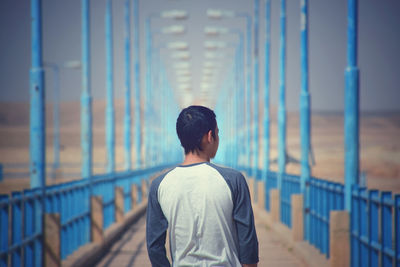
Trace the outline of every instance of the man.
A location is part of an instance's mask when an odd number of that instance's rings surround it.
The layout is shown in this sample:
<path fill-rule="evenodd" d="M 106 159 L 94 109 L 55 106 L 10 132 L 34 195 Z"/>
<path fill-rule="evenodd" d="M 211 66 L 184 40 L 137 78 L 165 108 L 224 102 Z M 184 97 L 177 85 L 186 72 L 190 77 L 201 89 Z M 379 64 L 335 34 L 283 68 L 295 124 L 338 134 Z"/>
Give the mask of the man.
<path fill-rule="evenodd" d="M 211 110 L 202 106 L 189 106 L 181 111 L 176 124 L 177 133 L 185 152 L 185 158 L 183 163 L 157 178 L 151 184 L 148 201 L 146 235 L 149 258 L 153 266 L 170 266 L 166 253 L 165 245 L 167 228 L 169 233 L 171 257 L 173 266 L 257 266 L 258 258 L 258 243 L 254 223 L 254 218 L 247 184 L 242 174 L 236 170 L 220 167 L 210 163 L 210 159 L 214 157 L 217 151 L 219 143 L 218 129 L 215 113 Z"/>

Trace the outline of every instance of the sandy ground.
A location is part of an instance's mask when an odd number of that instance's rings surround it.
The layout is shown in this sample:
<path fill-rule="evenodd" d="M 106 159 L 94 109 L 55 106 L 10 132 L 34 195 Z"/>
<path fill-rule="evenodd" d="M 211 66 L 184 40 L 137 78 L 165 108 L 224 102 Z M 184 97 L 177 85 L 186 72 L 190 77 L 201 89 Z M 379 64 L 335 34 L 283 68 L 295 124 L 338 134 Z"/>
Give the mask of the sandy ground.
<path fill-rule="evenodd" d="M 381 113 L 379 114 L 362 114 L 360 122 L 360 171 L 365 172 L 367 179 L 367 187 L 400 192 L 400 113 Z M 0 163 L 4 164 L 5 179 L 0 184 L 0 195 L 29 187 L 28 167 L 29 159 L 29 105 L 23 104 L 1 103 L 0 108 Z M 312 118 L 312 147 L 315 159 L 315 164 L 312 168 L 312 175 L 334 181 L 343 182 L 344 170 L 344 137 L 343 114 L 313 113 Z M 61 103 L 61 130 L 60 138 L 61 148 L 60 155 L 62 167 L 57 174 L 55 180 L 51 178 L 52 174 L 51 165 L 53 161 L 53 136 L 51 110 L 53 106 L 47 105 L 46 158 L 48 167 L 47 184 L 52 184 L 74 179 L 79 179 L 81 155 L 80 148 L 80 110 L 79 103 Z M 105 149 L 104 110 L 105 106 L 104 102 L 94 102 L 93 109 L 93 115 L 94 173 L 103 173 L 106 156 Z M 289 154 L 296 158 L 300 159 L 300 152 L 299 113 L 288 113 L 287 136 L 287 149 Z M 115 102 L 116 108 L 116 158 L 117 170 L 122 170 L 124 158 L 123 151 L 123 100 Z M 271 138 L 271 144 L 270 159 L 276 159 L 277 133 L 276 114 L 272 111 Z M 287 167 L 287 173 L 300 174 L 300 165 L 291 163 Z M 271 164 L 271 170 L 277 170 L 276 164 Z M 260 127 L 260 139 L 262 136 L 262 127 Z M 262 167 L 262 156 L 259 163 Z M 136 156 L 132 154 L 132 161 Z"/>

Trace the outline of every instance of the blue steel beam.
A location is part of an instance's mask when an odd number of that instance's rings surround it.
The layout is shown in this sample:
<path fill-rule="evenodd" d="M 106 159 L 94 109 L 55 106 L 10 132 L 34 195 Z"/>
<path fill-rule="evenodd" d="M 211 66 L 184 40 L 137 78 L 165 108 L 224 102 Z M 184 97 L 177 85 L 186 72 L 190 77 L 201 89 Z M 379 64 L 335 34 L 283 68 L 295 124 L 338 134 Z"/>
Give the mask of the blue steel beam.
<path fill-rule="evenodd" d="M 246 114 L 245 95 L 246 81 L 245 83 L 246 78 L 245 67 L 245 52 L 244 35 L 242 34 L 241 50 L 240 65 L 240 71 L 242 74 L 238 77 L 240 77 L 239 84 L 240 95 L 239 96 L 238 108 L 240 113 L 240 119 L 238 128 L 239 130 L 240 125 L 246 125 L 245 114 Z M 245 129 L 241 129 L 241 133 L 239 143 L 240 147 L 241 161 L 240 165 L 245 167 L 245 160 L 244 160 L 246 153 L 247 148 L 245 140 L 245 131 L 246 127 L 243 128 Z"/>
<path fill-rule="evenodd" d="M 309 155 L 310 151 L 310 96 L 308 86 L 308 0 L 302 0 L 301 3 L 301 83 L 300 106 L 300 116 L 301 152 L 301 178 L 300 183 L 301 191 L 304 192 L 306 184 L 306 180 L 309 179 L 310 175 Z"/>
<path fill-rule="evenodd" d="M 152 45 L 151 34 L 151 17 L 149 16 L 146 20 L 146 89 L 145 93 L 144 116 L 144 142 L 146 165 L 148 168 L 150 161 L 150 145 L 151 139 L 150 141 L 151 136 L 150 131 L 151 133 L 149 122 L 150 124 L 150 92 L 152 88 L 151 79 L 151 49 Z"/>
<path fill-rule="evenodd" d="M 36 229 L 38 233 L 42 232 L 42 216 L 44 208 L 44 198 L 46 181 L 45 154 L 45 99 L 44 76 L 42 56 L 42 25 L 41 0 L 31 0 L 31 21 L 32 41 L 31 45 L 32 57 L 32 64 L 30 72 L 30 184 L 31 188 L 40 188 L 42 196 L 41 201 L 35 202 L 35 208 L 37 212 L 34 217 L 34 222 L 37 227 Z M 37 245 L 35 251 L 35 260 L 34 265 L 38 266 L 42 266 L 41 245 Z M 15 224 L 13 228 L 19 229 Z"/>
<path fill-rule="evenodd" d="M 344 121 L 345 143 L 345 209 L 350 212 L 351 210 L 351 190 L 353 185 L 358 183 L 359 175 L 359 70 L 357 66 L 357 0 L 348 0 L 348 26 L 347 33 L 348 37 L 347 46 L 347 65 L 345 73 L 345 116 Z"/>
<path fill-rule="evenodd" d="M 264 96 L 264 148 L 263 146 L 264 154 L 264 169 L 263 174 L 264 188 L 264 192 L 267 193 L 268 189 L 267 185 L 268 173 L 270 166 L 270 57 L 271 35 L 271 0 L 266 0 L 265 7 L 265 30 L 266 34 L 265 47 L 265 59 Z M 265 198 L 265 207 L 267 207 L 268 200 L 269 199 Z"/>
<path fill-rule="evenodd" d="M 60 111 L 59 104 L 60 98 L 59 100 L 60 90 L 60 85 L 59 70 L 57 66 L 56 67 L 54 72 L 55 76 L 54 87 L 54 92 L 53 103 L 54 101 L 53 110 L 53 121 L 54 125 L 53 150 L 54 150 L 53 169 L 55 170 L 59 169 L 60 165 L 60 125 L 59 121 L 60 115 L 59 116 Z"/>
<path fill-rule="evenodd" d="M 257 171 L 259 163 L 259 103 L 259 0 L 254 0 L 254 71 L 253 80 L 254 84 L 253 97 L 253 119 L 254 117 L 253 126 L 253 159 L 254 159 L 252 172 L 252 176 L 256 179 Z M 254 183 L 255 186 L 258 183 Z"/>
<path fill-rule="evenodd" d="M 138 0 L 133 0 L 133 11 L 134 33 L 134 71 L 135 93 L 135 110 L 134 114 L 135 118 L 135 138 L 136 160 L 136 168 L 140 168 L 142 165 L 141 151 L 142 145 L 142 138 L 141 134 L 142 132 L 142 128 L 141 107 L 140 109 L 141 102 L 141 98 L 140 75 L 140 68 L 139 61 L 140 57 L 139 44 L 139 13 Z"/>
<path fill-rule="evenodd" d="M 265 26 L 266 37 L 265 44 L 265 66 L 264 89 L 264 149 L 263 147 L 264 153 L 264 168 L 263 179 L 266 185 L 267 174 L 270 166 L 270 117 L 270 60 L 271 35 L 271 0 L 266 0 L 265 9 Z"/>
<path fill-rule="evenodd" d="M 31 188 L 39 188 L 45 186 L 46 169 L 45 166 L 45 102 L 44 74 L 42 58 L 42 29 L 41 0 L 31 0 L 31 23 L 32 41 L 31 45 L 32 59 L 32 63 L 30 71 L 30 184 Z"/>
<path fill-rule="evenodd" d="M 114 117 L 113 88 L 113 40 L 112 33 L 113 35 L 112 26 L 112 0 L 107 0 L 106 5 L 105 27 L 106 37 L 106 99 L 106 126 L 106 138 L 107 168 L 107 172 L 110 173 L 114 172 L 115 168 L 115 128 Z"/>
<path fill-rule="evenodd" d="M 252 22 L 250 16 L 246 14 L 240 15 L 246 18 L 246 77 L 246 110 L 245 115 L 246 113 L 247 135 L 246 133 L 247 138 L 246 142 L 247 150 L 246 148 L 247 160 L 247 166 L 250 170 L 251 166 L 251 111 L 251 57 L 251 41 L 252 37 L 251 30 Z"/>
<path fill-rule="evenodd" d="M 286 55 L 286 0 L 281 0 L 281 6 L 280 21 L 281 25 L 280 42 L 280 63 L 279 96 L 278 119 L 278 174 L 279 172 L 277 186 L 280 190 L 282 186 L 282 175 L 285 171 L 286 163 L 286 112 L 285 101 L 286 71 L 285 67 Z"/>
<path fill-rule="evenodd" d="M 90 64 L 90 0 L 82 0 L 81 5 L 82 3 L 82 82 L 81 105 L 81 149 L 82 163 L 81 170 L 83 178 L 88 178 L 92 176 L 92 125 L 91 94 L 91 87 Z"/>
<path fill-rule="evenodd" d="M 301 167 L 300 190 L 303 194 L 304 198 L 304 209 L 309 209 L 310 205 L 309 200 L 309 192 L 310 188 L 305 184 L 310 178 L 310 166 L 309 164 L 310 142 L 310 96 L 308 86 L 308 0 L 301 0 L 301 74 L 301 83 L 300 106 L 300 127 L 301 149 Z M 306 214 L 305 219 L 304 230 L 305 236 L 308 236 L 307 232 L 309 228 L 310 220 L 309 214 Z"/>
<path fill-rule="evenodd" d="M 130 69 L 131 62 L 130 58 L 131 54 L 130 47 L 130 4 L 130 0 L 125 0 L 125 99 L 124 134 L 124 164 L 125 170 L 131 170 L 131 103 L 131 87 L 130 85 L 131 81 L 130 77 L 130 73 L 131 67 Z"/>
<path fill-rule="evenodd" d="M 234 107 L 236 112 L 235 118 L 235 132 L 240 134 L 235 134 L 235 168 L 238 168 L 240 155 L 242 151 L 242 146 L 243 144 L 241 138 L 241 128 L 240 130 L 242 120 L 243 112 L 241 112 L 241 101 L 243 98 L 244 88 L 242 85 L 242 80 L 241 73 L 243 73 L 243 62 L 242 60 L 244 56 L 243 33 L 239 31 L 239 45 L 237 53 L 236 66 L 236 89 L 235 100 L 236 102 Z"/>

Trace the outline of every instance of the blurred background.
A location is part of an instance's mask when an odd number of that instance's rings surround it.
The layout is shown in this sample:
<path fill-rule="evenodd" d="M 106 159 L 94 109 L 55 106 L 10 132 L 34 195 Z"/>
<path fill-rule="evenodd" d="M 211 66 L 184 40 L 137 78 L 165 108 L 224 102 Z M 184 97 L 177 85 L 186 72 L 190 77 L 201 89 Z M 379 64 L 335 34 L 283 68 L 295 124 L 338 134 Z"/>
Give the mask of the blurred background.
<path fill-rule="evenodd" d="M 360 168 L 368 187 L 400 192 L 400 87 L 399 63 L 400 59 L 400 2 L 395 0 L 378 1 L 365 0 L 359 2 L 358 64 L 360 71 Z M 185 0 L 139 0 L 140 90 L 145 96 L 146 48 L 146 33 L 145 22 L 148 17 L 166 10 L 183 10 L 187 12 L 187 18 L 180 21 L 152 18 L 151 25 L 153 47 L 161 47 L 170 42 L 182 41 L 188 43 L 188 58 L 191 80 L 183 86 L 171 67 L 176 63 L 169 50 L 160 48 L 159 52 L 167 73 L 166 77 L 173 90 L 178 110 L 190 104 L 202 104 L 214 108 L 234 56 L 234 49 L 224 48 L 215 53 L 225 55 L 215 62 L 213 86 L 204 89 L 204 67 L 207 60 L 205 42 L 218 40 L 228 43 L 237 43 L 237 36 L 230 34 L 216 37 L 205 35 L 205 27 L 222 27 L 246 32 L 246 16 L 253 16 L 253 1 L 235 0 L 207 0 L 203 1 Z M 45 67 L 46 121 L 46 158 L 48 171 L 47 184 L 80 178 L 81 149 L 80 144 L 80 99 L 82 79 L 80 60 L 81 56 L 81 5 L 79 0 L 43 0 L 43 56 Z M 343 181 L 344 171 L 344 74 L 346 66 L 347 19 L 347 0 L 330 1 L 324 0 L 309 2 L 309 88 L 311 96 L 312 126 L 312 151 L 315 162 L 311 169 L 313 175 L 332 181 Z M 29 183 L 29 71 L 31 62 L 30 45 L 30 2 L 23 0 L 1 0 L 0 6 L 0 162 L 3 167 L 3 180 L 0 184 L 0 193 L 7 193 L 27 187 Z M 106 76 L 105 27 L 105 0 L 91 1 L 91 67 L 93 106 L 94 173 L 104 173 L 106 161 L 105 136 Z M 299 105 L 300 89 L 300 1 L 287 1 L 287 23 L 286 102 L 288 114 L 287 144 L 288 154 L 300 160 Z M 123 126 L 124 104 L 124 0 L 113 0 L 114 85 L 116 129 L 116 170 L 123 170 Z M 277 159 L 277 114 L 279 79 L 279 59 L 280 1 L 271 1 L 271 74 L 270 78 L 271 124 L 271 159 Z M 60 91 L 60 167 L 57 173 L 52 173 L 54 128 L 53 119 L 54 87 L 58 84 Z M 265 12 L 262 7 L 260 14 L 259 58 L 260 62 L 260 115 L 263 107 L 263 100 L 265 53 Z M 229 10 L 241 15 L 233 18 L 213 19 L 206 15 L 208 9 Z M 155 33 L 165 26 L 183 25 L 186 33 L 176 36 Z M 287 167 L 287 173 L 300 174 L 300 165 L 292 161 Z M 131 71 L 132 92 L 134 89 L 134 67 Z M 136 161 L 135 149 L 132 149 L 132 162 Z M 271 169 L 277 171 L 277 165 L 273 160 Z M 132 96 L 132 118 L 134 110 L 134 101 Z M 168 126 L 174 131 L 174 121 Z M 177 137 L 170 142 L 179 143 Z M 264 164 L 262 156 L 258 165 Z M 142 109 L 147 105 L 142 101 Z"/>

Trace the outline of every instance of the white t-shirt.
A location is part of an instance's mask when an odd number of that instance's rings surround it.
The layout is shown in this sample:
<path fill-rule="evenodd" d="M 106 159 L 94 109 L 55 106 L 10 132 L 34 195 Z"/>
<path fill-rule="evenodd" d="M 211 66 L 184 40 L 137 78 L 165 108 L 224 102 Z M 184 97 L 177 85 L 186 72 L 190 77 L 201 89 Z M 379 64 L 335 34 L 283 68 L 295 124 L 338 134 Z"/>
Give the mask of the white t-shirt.
<path fill-rule="evenodd" d="M 165 254 L 165 246 L 166 230 L 169 229 L 170 247 L 173 266 L 240 266 L 244 263 L 258 263 L 258 243 L 254 224 L 254 220 L 248 188 L 245 179 L 241 173 L 235 170 L 221 167 L 206 162 L 196 164 L 176 167 L 170 171 L 154 180 L 150 188 L 147 215 L 147 243 L 149 256 L 153 266 L 170 266 Z"/>

